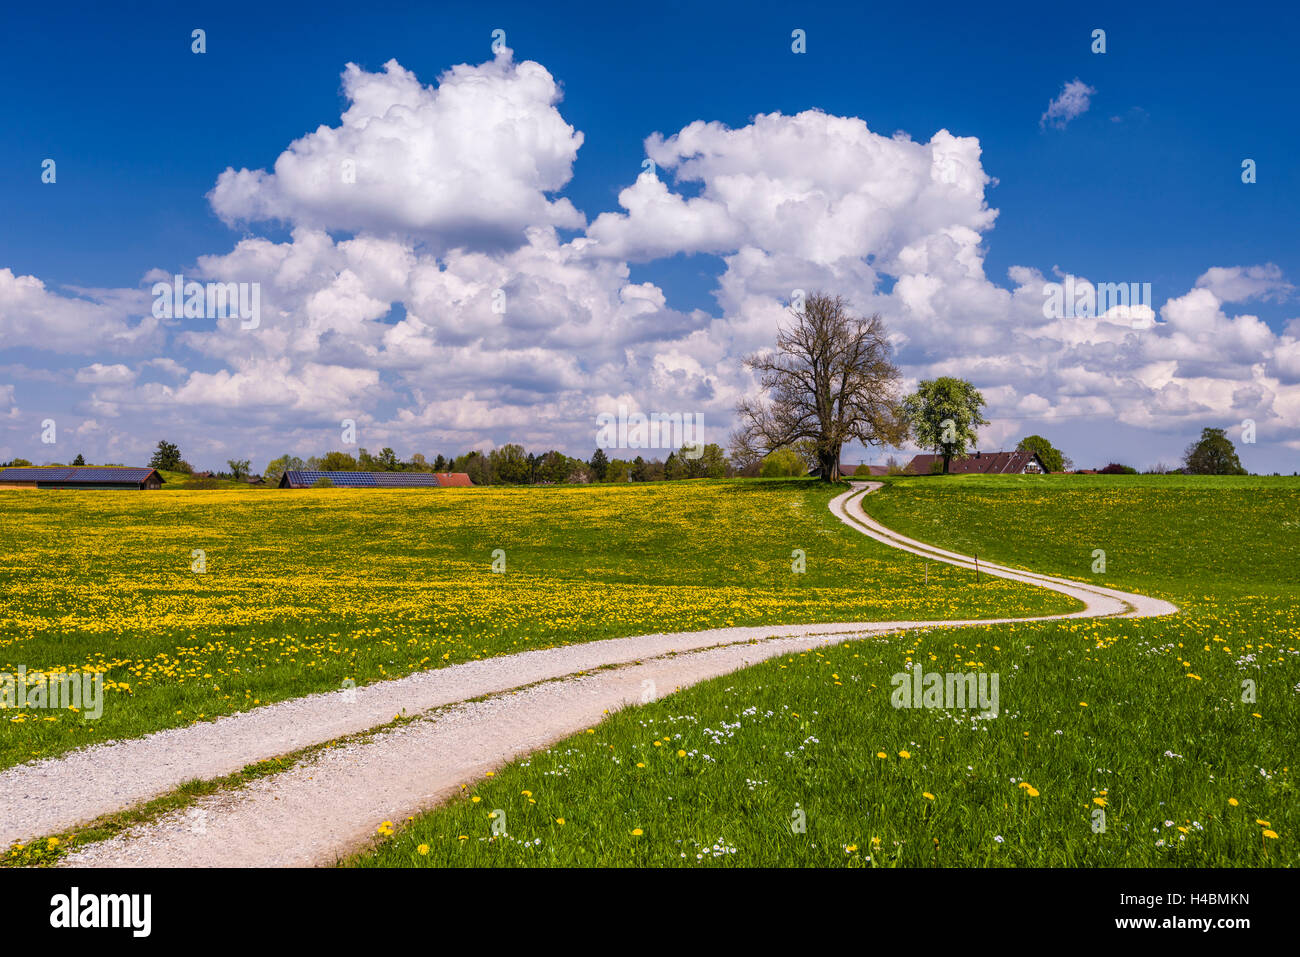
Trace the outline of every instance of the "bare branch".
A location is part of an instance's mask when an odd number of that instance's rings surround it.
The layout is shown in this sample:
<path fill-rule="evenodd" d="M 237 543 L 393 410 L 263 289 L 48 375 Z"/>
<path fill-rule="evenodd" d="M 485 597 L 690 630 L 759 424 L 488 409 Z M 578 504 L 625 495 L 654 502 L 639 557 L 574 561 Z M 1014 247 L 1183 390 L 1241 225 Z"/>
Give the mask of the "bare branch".
<path fill-rule="evenodd" d="M 878 314 L 867 318 L 852 317 L 845 299 L 816 292 L 805 299 L 802 309 L 792 311 L 793 323 L 779 330 L 775 350 L 747 356 L 744 365 L 756 374 L 767 399 L 745 400 L 736 406 L 740 425 L 732 440 L 732 448 L 752 459 L 804 439 L 813 442 L 824 479 L 837 479 L 840 450 L 846 442 L 855 440 L 868 445 L 901 445 L 909 430 L 897 394 L 900 372 L 892 362 L 884 325 Z"/>

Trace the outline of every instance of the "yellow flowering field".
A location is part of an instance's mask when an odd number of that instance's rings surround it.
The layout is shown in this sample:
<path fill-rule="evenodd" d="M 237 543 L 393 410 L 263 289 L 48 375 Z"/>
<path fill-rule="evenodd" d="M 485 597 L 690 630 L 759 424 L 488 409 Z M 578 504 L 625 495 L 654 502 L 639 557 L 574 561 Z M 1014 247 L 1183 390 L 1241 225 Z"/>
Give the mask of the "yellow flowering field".
<path fill-rule="evenodd" d="M 0 491 L 0 673 L 99 673 L 105 684 L 103 715 L 92 722 L 77 713 L 29 708 L 0 711 L 0 766 L 57 753 L 71 747 L 200 721 L 281 699 L 517 651 L 659 631 L 770 623 L 1023 615 L 1070 609 L 1069 599 L 1004 581 L 972 582 L 969 574 L 931 564 L 927 588 L 920 561 L 886 548 L 843 526 L 825 507 L 833 492 L 813 482 L 696 482 L 626 486 L 412 490 L 190 491 L 131 493 Z M 805 554 L 806 572 L 793 572 L 795 549 Z"/>

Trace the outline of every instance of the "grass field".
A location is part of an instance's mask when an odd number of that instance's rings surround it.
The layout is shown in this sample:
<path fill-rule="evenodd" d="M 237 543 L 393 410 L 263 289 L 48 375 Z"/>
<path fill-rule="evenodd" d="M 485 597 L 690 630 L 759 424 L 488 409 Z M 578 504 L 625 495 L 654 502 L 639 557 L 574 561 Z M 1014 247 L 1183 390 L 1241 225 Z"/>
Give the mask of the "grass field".
<path fill-rule="evenodd" d="M 0 767 L 86 744 L 180 726 L 292 697 L 494 655 L 647 632 L 768 623 L 1022 615 L 1071 609 L 1064 597 L 1006 582 L 974 583 L 968 573 L 931 564 L 927 589 L 920 563 L 845 528 L 825 507 L 833 492 L 814 482 L 698 482 L 626 486 L 365 491 L 320 491 L 0 492 L 0 674 L 99 672 L 105 679 L 104 716 L 92 722 L 73 712 L 25 709 L 0 717 Z M 806 552 L 807 572 L 792 573 L 793 550 Z M 504 551 L 505 573 L 492 572 L 493 551 Z"/>
<path fill-rule="evenodd" d="M 772 661 L 612 716 L 598 727 L 509 766 L 467 790 L 463 798 L 405 824 L 352 863 L 364 866 L 700 865 L 952 866 L 1293 866 L 1300 862 L 1296 769 L 1300 758 L 1300 483 L 1293 479 L 1072 477 L 897 479 L 866 503 L 870 513 L 901 532 L 997 561 L 1167 597 L 1183 610 L 1168 618 L 943 628 L 867 640 Z M 1001 714 L 991 721 L 955 711 L 893 708 L 890 677 L 915 661 L 929 671 L 999 673 Z M 1095 548 L 1106 551 L 1105 572 L 1093 572 Z"/>

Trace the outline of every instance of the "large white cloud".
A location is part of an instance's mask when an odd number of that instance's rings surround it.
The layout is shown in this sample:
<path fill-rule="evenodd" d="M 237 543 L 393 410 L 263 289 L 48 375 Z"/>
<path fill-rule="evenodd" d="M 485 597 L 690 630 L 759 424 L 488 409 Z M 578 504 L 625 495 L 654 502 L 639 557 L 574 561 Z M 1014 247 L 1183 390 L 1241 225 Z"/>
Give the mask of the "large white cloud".
<path fill-rule="evenodd" d="M 386 63 L 382 73 L 369 73 L 350 63 L 343 73 L 343 90 L 350 103 L 337 127 L 323 126 L 293 142 L 276 160 L 272 171 L 227 168 L 209 196 L 214 210 L 227 222 L 277 219 L 314 228 L 419 236 L 444 248 L 463 246 L 477 248 L 519 244 L 525 227 L 541 224 L 581 228 L 585 220 L 567 199 L 550 200 L 547 195 L 566 185 L 583 136 L 565 122 L 556 107 L 561 93 L 549 71 L 533 61 L 515 63 L 506 48 L 492 61 L 478 66 L 460 65 L 446 72 L 436 86 L 426 86 L 393 59 Z"/>
<path fill-rule="evenodd" d="M 820 265 L 871 254 L 889 264 L 906 246 L 948 230 L 965 229 L 973 236 L 992 225 L 996 213 L 985 205 L 983 191 L 990 178 L 981 170 L 979 141 L 939 131 L 927 144 L 873 133 L 863 121 L 810 110 L 793 116 L 767 113 L 741 129 L 699 121 L 666 138 L 657 133 L 646 140 L 646 153 L 660 168 L 673 171 L 679 183 L 701 183 L 699 196 L 688 198 L 669 191 L 656 175 L 646 172 L 618 198 L 627 213 L 602 213 L 587 231 L 595 253 L 634 261 L 685 252 L 729 253 L 750 246 L 772 254 L 790 254 Z"/>

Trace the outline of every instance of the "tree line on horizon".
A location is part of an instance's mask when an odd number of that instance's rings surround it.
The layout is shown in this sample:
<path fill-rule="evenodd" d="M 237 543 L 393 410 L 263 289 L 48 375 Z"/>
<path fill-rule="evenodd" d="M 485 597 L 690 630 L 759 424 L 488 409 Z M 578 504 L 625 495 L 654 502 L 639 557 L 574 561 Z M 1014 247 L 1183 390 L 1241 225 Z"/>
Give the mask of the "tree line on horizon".
<path fill-rule="evenodd" d="M 287 454 L 270 461 L 264 474 L 267 482 L 277 481 L 288 470 L 446 472 L 466 473 L 474 485 L 512 484 L 519 485 L 672 480 L 702 477 L 721 478 L 734 473 L 721 447 L 715 444 L 703 445 L 698 456 L 690 456 L 694 448 L 670 451 L 665 460 L 637 455 L 634 459 L 609 458 L 602 449 L 596 449 L 589 460 L 576 458 L 554 449 L 539 453 L 529 452 L 519 443 L 508 443 L 490 451 L 474 450 L 452 457 L 438 454 L 431 461 L 421 453 L 415 453 L 403 462 L 390 447 L 383 448 L 378 455 L 372 455 L 364 448 L 359 448 L 356 455 L 342 451 L 333 451 L 306 459 Z"/>
<path fill-rule="evenodd" d="M 464 472 L 474 485 L 522 485 L 668 481 L 699 478 L 759 477 L 769 478 L 798 477 L 817 473 L 819 465 L 814 444 L 803 440 L 740 464 L 715 443 L 698 448 L 686 447 L 670 452 L 665 461 L 639 455 L 632 459 L 610 458 L 598 447 L 587 461 L 553 450 L 535 455 L 514 442 L 485 453 L 477 449 L 451 458 L 438 453 L 431 462 L 420 452 L 403 461 L 387 446 L 374 456 L 363 447 L 354 455 L 339 450 L 305 459 L 288 453 L 270 461 L 261 476 L 265 484 L 278 484 L 285 470 L 335 471 Z M 1205 427 L 1200 438 L 1187 447 L 1181 468 L 1157 464 L 1141 474 L 1193 474 L 1216 475 L 1249 474 L 1241 465 L 1233 445 L 1223 429 Z M 251 479 L 250 460 L 227 460 L 228 470 L 198 473 L 182 458 L 178 445 L 161 440 L 149 462 L 149 467 L 219 480 L 241 481 Z M 1067 472 L 1074 463 L 1043 436 L 1035 434 L 1022 438 L 1015 448 L 1036 453 L 1048 472 Z M 1096 471 L 1100 474 L 1140 474 L 1138 469 L 1113 461 Z M 902 474 L 906 465 L 891 456 L 885 464 L 888 474 Z M 85 458 L 79 453 L 71 463 L 44 463 L 49 466 L 86 466 Z M 34 465 L 24 458 L 0 463 L 0 467 Z M 870 473 L 865 464 L 854 473 L 859 477 Z M 122 463 L 101 463 L 119 467 Z"/>

